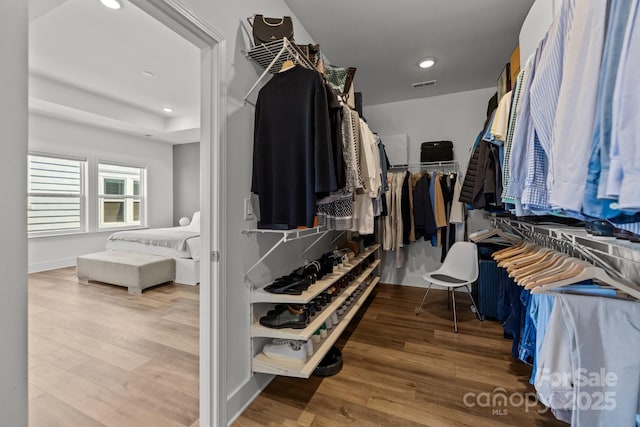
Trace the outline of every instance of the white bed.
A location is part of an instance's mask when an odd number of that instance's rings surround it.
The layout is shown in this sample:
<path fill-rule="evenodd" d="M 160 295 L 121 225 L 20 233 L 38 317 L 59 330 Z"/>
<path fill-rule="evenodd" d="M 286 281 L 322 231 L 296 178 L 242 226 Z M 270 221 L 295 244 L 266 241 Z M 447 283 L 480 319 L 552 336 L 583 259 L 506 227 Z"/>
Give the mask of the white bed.
<path fill-rule="evenodd" d="M 116 250 L 140 252 L 174 258 L 176 262 L 176 277 L 174 281 L 181 284 L 196 285 L 199 281 L 200 247 L 200 212 L 195 212 L 189 225 L 177 227 L 149 229 L 123 231 L 115 232 L 109 236 L 106 245 L 106 250 Z"/>

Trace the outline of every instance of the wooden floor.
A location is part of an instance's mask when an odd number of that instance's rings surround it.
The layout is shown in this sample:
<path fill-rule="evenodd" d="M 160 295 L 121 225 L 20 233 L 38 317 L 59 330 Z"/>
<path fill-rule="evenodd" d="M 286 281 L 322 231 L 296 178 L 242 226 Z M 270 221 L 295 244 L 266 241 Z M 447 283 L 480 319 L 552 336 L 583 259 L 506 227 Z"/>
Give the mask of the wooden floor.
<path fill-rule="evenodd" d="M 199 348 L 199 287 L 176 285 L 163 285 L 146 290 L 142 295 L 129 295 L 126 288 L 94 283 L 83 285 L 77 282 L 74 267 L 29 275 L 29 427 L 165 427 L 180 427 L 197 425 L 199 406 L 198 352 Z"/>
<path fill-rule="evenodd" d="M 443 291 L 432 291 L 425 312 L 416 317 L 414 310 L 423 296 L 423 289 L 380 284 L 377 294 L 357 325 L 348 328 L 339 341 L 345 364 L 340 374 L 325 378 L 312 377 L 307 380 L 277 377 L 235 423 L 234 427 L 273 426 L 441 426 L 567 426 L 554 419 L 550 412 L 538 414 L 545 409 L 532 400 L 523 401 L 534 388 L 528 383 L 530 368 L 510 356 L 511 341 L 504 340 L 500 323 L 493 321 L 479 322 L 471 312 L 467 297 L 458 298 L 459 334 L 453 332 L 452 314 L 447 308 L 447 294 Z M 493 396 L 504 395 L 514 404 L 507 406 L 492 406 Z"/>

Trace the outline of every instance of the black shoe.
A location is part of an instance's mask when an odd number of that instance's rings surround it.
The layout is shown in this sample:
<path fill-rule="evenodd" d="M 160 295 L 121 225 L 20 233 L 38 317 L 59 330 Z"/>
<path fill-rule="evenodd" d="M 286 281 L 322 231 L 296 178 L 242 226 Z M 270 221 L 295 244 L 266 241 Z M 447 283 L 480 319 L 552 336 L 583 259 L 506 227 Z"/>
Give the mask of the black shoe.
<path fill-rule="evenodd" d="M 290 305 L 289 305 L 286 310 L 276 314 L 264 316 L 259 319 L 260 324 L 267 327 L 279 329 L 284 328 L 303 329 L 306 327 L 309 316 L 308 312 L 303 309 L 297 309 Z"/>
<path fill-rule="evenodd" d="M 270 284 L 264 287 L 265 291 L 276 294 L 301 295 L 303 291 L 307 290 L 311 283 L 311 279 L 307 277 L 297 280 L 282 278 L 278 279 Z"/>
<path fill-rule="evenodd" d="M 609 222 L 604 220 L 592 220 L 594 221 L 589 221 L 591 234 L 595 236 L 608 237 L 614 237 L 614 231 L 615 227 Z"/>

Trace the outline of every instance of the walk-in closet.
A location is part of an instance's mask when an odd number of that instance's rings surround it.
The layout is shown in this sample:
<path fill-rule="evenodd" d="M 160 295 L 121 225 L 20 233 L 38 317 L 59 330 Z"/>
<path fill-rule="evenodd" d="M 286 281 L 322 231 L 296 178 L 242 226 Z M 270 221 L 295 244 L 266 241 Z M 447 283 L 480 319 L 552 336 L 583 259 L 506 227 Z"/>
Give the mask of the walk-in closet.
<path fill-rule="evenodd" d="M 189 427 L 326 426 L 509 426 L 640 427 L 640 72 L 640 0 L 439 0 L 361 1 L 238 0 L 231 2 L 188 0 L 37 0 L 31 9 L 20 1 L 0 0 L 0 91 L 0 126 L 8 146 L 0 160 L 0 175 L 8 184 L 1 217 L 7 243 L 2 250 L 3 293 L 0 302 L 0 427 L 155 426 Z M 202 236 L 193 284 L 185 288 L 172 269 L 162 274 L 148 262 L 126 273 L 136 257 L 119 251 L 116 266 L 105 234 L 89 226 L 67 236 L 75 251 L 90 237 L 102 256 L 91 266 L 82 265 L 86 254 L 41 253 L 50 268 L 36 271 L 27 258 L 29 239 L 25 219 L 31 212 L 27 159 L 30 134 L 44 141 L 51 136 L 33 131 L 32 113 L 58 115 L 42 93 L 29 93 L 28 81 L 45 77 L 29 75 L 29 23 L 90 1 L 111 18 L 135 5 L 195 45 L 199 51 L 199 121 L 167 109 L 157 125 L 178 138 L 186 127 L 202 138 L 188 164 L 171 148 L 160 168 L 150 163 L 142 213 L 150 221 L 127 230 L 140 235 L 163 215 L 188 232 L 195 221 Z M 64 112 L 73 116 L 73 102 L 83 96 L 94 106 L 116 95 L 79 86 L 70 79 L 46 87 L 67 102 Z M 79 188 L 78 203 L 90 226 L 97 207 Z M 134 110 L 130 94 L 122 93 L 116 120 Z M 141 271 L 161 277 L 137 288 L 128 284 Z M 177 263 L 165 247 L 157 255 L 165 269 Z M 154 78 L 151 65 L 135 72 L 142 85 Z M 181 218 L 196 199 L 202 212 Z M 151 130 L 134 136 L 154 145 Z M 111 321 L 102 313 L 106 309 L 121 316 Z M 59 340 L 60 349 L 42 345 L 50 340 Z M 40 243 L 56 241 L 50 236 L 38 236 Z"/>

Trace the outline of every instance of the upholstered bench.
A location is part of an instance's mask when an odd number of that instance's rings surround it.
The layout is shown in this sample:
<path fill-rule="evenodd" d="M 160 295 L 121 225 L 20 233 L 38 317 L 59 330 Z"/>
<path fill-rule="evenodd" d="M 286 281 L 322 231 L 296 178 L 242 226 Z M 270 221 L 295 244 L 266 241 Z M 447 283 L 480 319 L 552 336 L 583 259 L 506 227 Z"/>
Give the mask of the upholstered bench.
<path fill-rule="evenodd" d="M 97 281 L 127 287 L 130 293 L 141 294 L 143 289 L 163 283 L 173 281 L 175 277 L 175 259 L 154 255 L 124 251 L 108 251 L 85 255 L 77 257 L 77 276 L 80 282 Z"/>

